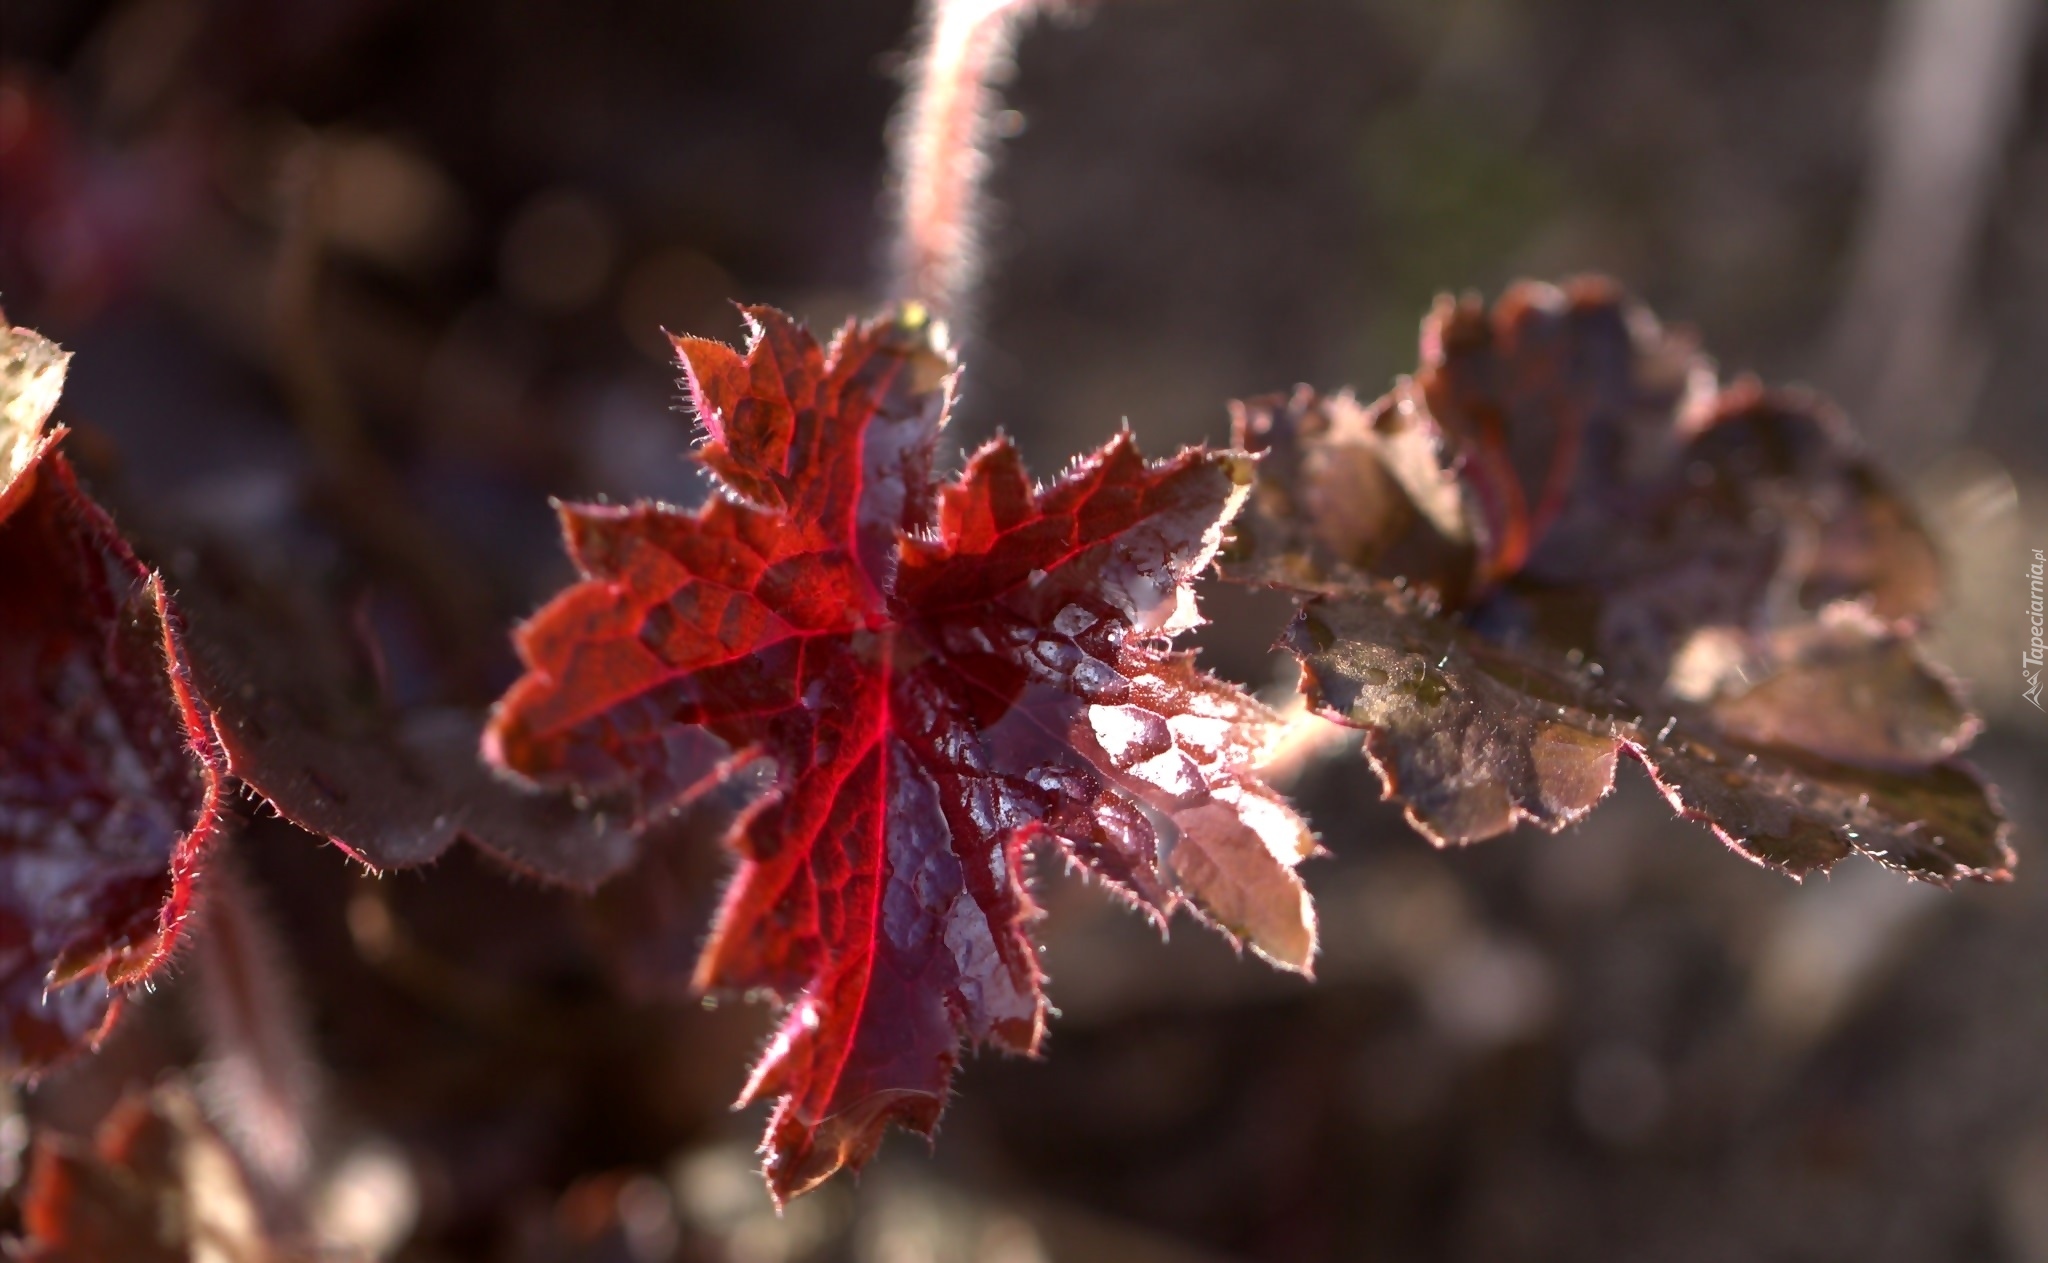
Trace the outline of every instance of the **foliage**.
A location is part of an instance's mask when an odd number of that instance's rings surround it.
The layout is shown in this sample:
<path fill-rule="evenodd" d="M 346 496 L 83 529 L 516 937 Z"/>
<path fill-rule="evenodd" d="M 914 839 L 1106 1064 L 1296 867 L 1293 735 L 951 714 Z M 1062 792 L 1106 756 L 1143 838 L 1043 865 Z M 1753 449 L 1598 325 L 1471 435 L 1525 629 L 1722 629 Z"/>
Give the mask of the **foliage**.
<path fill-rule="evenodd" d="M 1978 729 L 1947 677 L 1924 658 L 1914 636 L 1938 597 L 1934 551 L 1907 509 L 1855 452 L 1843 421 L 1819 400 L 1742 380 L 1722 389 L 1705 358 L 1600 279 L 1566 286 L 1516 285 L 1494 308 L 1443 299 L 1423 324 L 1421 372 L 1369 407 L 1303 390 L 1239 407 L 1238 442 L 1265 455 L 1257 491 L 1228 551 L 1228 574 L 1312 594 L 1285 639 L 1304 665 L 1306 691 L 1320 713 L 1366 730 L 1368 756 L 1411 822 L 1440 845 L 1478 841 L 1528 820 L 1554 832 L 1583 817 L 1611 788 L 1618 754 L 1639 760 L 1677 811 L 1704 822 L 1738 852 L 1798 877 L 1857 852 L 1932 881 L 2009 876 L 2008 829 L 1988 788 L 1954 757 Z"/>
<path fill-rule="evenodd" d="M 103 511 L 83 493 L 60 446 L 65 430 L 44 428 L 59 396 L 68 358 L 48 340 L 0 322 L 0 589 L 0 709 L 9 719 L 0 750 L 0 937 L 10 947 L 0 985 L 0 1024 L 6 1063 L 31 1074 L 100 1039 L 118 1015 L 121 994 L 160 969 L 193 906 L 193 882 L 204 848 L 221 826 L 223 769 L 192 700 L 178 625 L 161 580 L 139 562 Z"/>
<path fill-rule="evenodd" d="M 1127 432 L 1036 489 L 1006 439 L 983 446 L 957 480 L 941 484 L 930 469 L 951 392 L 951 365 L 917 311 L 846 328 L 826 353 L 784 314 L 755 307 L 746 353 L 694 338 L 676 342 L 706 441 L 696 454 L 726 491 L 694 514 L 658 505 L 561 507 L 565 540 L 583 576 L 519 632 L 528 672 L 495 712 L 485 747 L 495 762 L 534 780 L 600 791 L 629 785 L 648 809 L 670 806 L 699 788 L 695 726 L 734 751 L 710 776 L 757 756 L 773 760 L 775 785 L 736 820 L 728 843 L 741 860 L 696 974 L 704 990 L 770 989 L 788 1001 L 779 1028 L 741 1098 L 779 1097 L 764 1148 L 770 1190 L 784 1199 L 872 1153 L 888 1121 L 930 1133 L 945 1101 L 961 1038 L 1025 1054 L 1037 1051 L 1045 1020 L 1023 852 L 1039 836 L 1162 922 L 1183 901 L 1278 964 L 1306 971 L 1314 949 L 1313 914 L 1291 866 L 1314 847 L 1305 825 L 1250 769 L 1274 722 L 1264 707 L 1164 647 L 1197 622 L 1189 579 L 1208 563 L 1251 475 L 1244 457 L 1196 449 L 1148 465 Z"/>
<path fill-rule="evenodd" d="M 1312 973 L 1317 917 L 1296 869 L 1319 839 L 1260 769 L 1292 724 L 1356 727 L 1387 795 L 1438 846 L 1580 821 L 1609 794 L 1624 756 L 1642 765 L 1669 803 L 1747 857 L 1799 879 L 1857 852 L 1920 879 L 2008 879 L 2014 860 L 1997 795 L 1960 757 L 1979 726 L 1918 638 L 1940 595 L 1929 539 L 1824 401 L 1719 376 L 1697 348 L 1602 279 L 1514 286 L 1495 305 L 1443 297 L 1423 322 L 1419 371 L 1372 404 L 1307 388 L 1237 404 L 1234 445 L 1147 461 L 1127 430 L 1038 485 L 1007 438 L 987 443 L 953 476 L 935 463 L 959 369 L 933 305 L 958 311 L 978 150 L 1017 1 L 958 11 L 935 35 L 931 75 L 954 40 L 971 83 L 928 82 L 909 135 L 933 152 L 905 212 L 955 218 L 906 227 L 906 300 L 820 344 L 783 312 L 747 307 L 747 346 L 674 338 L 713 496 L 693 511 L 661 503 L 558 505 L 575 579 L 515 632 L 522 672 L 487 721 L 395 706 L 345 618 L 287 583 L 126 537 L 86 491 L 51 424 L 68 358 L 50 341 L 0 322 L 0 825 L 0 1055 L 24 1079 L 100 1043 L 135 990 L 161 976 L 209 897 L 239 900 L 208 854 L 257 804 L 379 871 L 427 865 L 463 837 L 523 874 L 588 892 L 626 869 L 658 881 L 670 856 L 640 854 L 649 830 L 708 799 L 737 807 L 725 833 L 737 864 L 691 981 L 698 992 L 772 995 L 778 1023 L 740 1098 L 775 1101 L 762 1153 L 777 1204 L 871 1158 L 890 1124 L 933 1135 L 965 1050 L 1040 1054 L 1050 1011 L 1032 932 L 1034 866 L 1067 863 L 1164 928 L 1180 908 L 1281 969 Z M 203 1225 L 192 1170 L 211 1163 L 252 1242 L 277 1206 L 194 1101 L 170 1090 L 119 1108 L 94 1145 L 40 1140 L 25 1206 L 25 1258 L 184 1257 Z M 1193 585 L 1213 565 L 1225 579 L 1289 592 L 1307 716 L 1289 721 L 1174 643 L 1200 624 Z M 396 957 L 405 945 L 369 902 L 352 931 Z M 226 1003 L 252 1045 L 286 1018 Z M 612 928 L 625 939 L 668 932 L 654 915 Z M 278 1038 L 268 1060 L 289 1079 L 297 1045 Z"/>

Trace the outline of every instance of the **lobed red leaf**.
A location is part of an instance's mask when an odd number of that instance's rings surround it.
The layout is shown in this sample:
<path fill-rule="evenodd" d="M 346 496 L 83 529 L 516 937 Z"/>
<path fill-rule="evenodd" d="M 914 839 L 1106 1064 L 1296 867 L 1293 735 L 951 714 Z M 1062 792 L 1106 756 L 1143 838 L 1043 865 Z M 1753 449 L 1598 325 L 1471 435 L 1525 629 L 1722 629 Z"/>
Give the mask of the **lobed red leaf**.
<path fill-rule="evenodd" d="M 698 456 L 728 492 L 693 514 L 658 505 L 562 507 L 567 546 L 585 577 L 521 628 L 516 641 L 529 670 L 500 703 L 485 739 L 489 758 L 540 784 L 634 791 L 650 812 L 678 803 L 704 784 L 677 773 L 699 732 L 774 766 L 773 788 L 738 818 L 728 839 L 740 862 L 695 975 L 704 990 L 771 990 L 789 1003 L 741 1099 L 777 1098 L 764 1149 L 770 1191 L 785 1199 L 870 1156 L 889 1122 L 928 1134 L 939 1120 L 962 1041 L 1028 1054 L 1038 1049 L 1047 1012 L 1029 924 L 1026 848 L 1042 836 L 1159 919 L 1185 902 L 1281 965 L 1306 971 L 1314 949 L 1313 913 L 1292 868 L 1314 845 L 1301 821 L 1250 771 L 1273 716 L 1166 649 L 1166 638 L 1198 622 L 1189 588 L 1251 482 L 1246 458 L 1194 449 L 1152 464 L 1125 433 L 1038 489 L 1006 440 L 984 446 L 957 481 L 940 486 L 929 471 L 951 390 L 951 363 L 917 312 L 845 329 L 827 352 L 780 312 L 752 308 L 747 351 L 679 338 L 690 398 L 708 434 Z"/>

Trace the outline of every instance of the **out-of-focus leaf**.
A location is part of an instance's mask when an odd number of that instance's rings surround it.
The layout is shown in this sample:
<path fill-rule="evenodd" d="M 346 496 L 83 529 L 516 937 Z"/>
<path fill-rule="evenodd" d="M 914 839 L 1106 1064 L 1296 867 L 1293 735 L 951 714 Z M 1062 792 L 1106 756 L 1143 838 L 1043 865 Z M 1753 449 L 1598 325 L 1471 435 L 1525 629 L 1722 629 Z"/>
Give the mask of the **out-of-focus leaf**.
<path fill-rule="evenodd" d="M 12 1070 L 37 1072 L 103 1035 L 117 1015 L 120 991 L 151 975 L 171 952 L 193 904 L 195 878 L 208 841 L 221 825 L 223 777 L 206 718 L 194 704 L 178 621 L 159 578 L 139 563 L 106 515 L 81 490 L 46 421 L 58 397 L 67 357 L 50 342 L 0 322 L 0 609 L 0 894 L 0 1056 Z"/>
<path fill-rule="evenodd" d="M 1234 523 L 1220 565 L 1234 578 L 1309 591 L 1341 591 L 1364 576 L 1397 577 L 1457 600 L 1474 586 L 1484 546 L 1483 523 L 1450 465 L 1446 438 L 1417 400 L 1411 383 L 1406 383 L 1368 409 L 1347 392 L 1323 398 L 1309 388 L 1232 403 L 1234 445 L 1261 456 L 1254 492 Z"/>
<path fill-rule="evenodd" d="M 292 823 L 331 840 L 375 870 L 401 869 L 432 861 L 462 836 L 525 873 L 588 890 L 628 865 L 635 844 L 625 811 L 579 811 L 564 794 L 528 792 L 495 778 L 475 757 L 482 716 L 446 709 L 397 713 L 383 701 L 375 678 L 336 617 L 322 617 L 316 600 L 283 584 L 258 582 L 204 556 L 184 582 L 179 602 L 188 616 L 194 690 L 211 714 L 228 770 Z M 707 741 L 700 757 L 706 769 L 716 761 L 717 746 Z"/>
<path fill-rule="evenodd" d="M 74 95 L 18 58 L 26 50 L 16 47 L 0 71 L 0 99 L 7 103 L 7 126 L 0 161 L 0 285 L 8 299 L 69 325 L 82 322 L 134 287 L 187 223 L 208 192 L 206 172 L 216 134 L 204 126 L 130 130 L 116 146 L 97 139 L 73 107 Z M 52 238 L 52 224 L 63 224 L 61 239 Z"/>
<path fill-rule="evenodd" d="M 22 1205 L 24 1237 L 9 1257 L 32 1263 L 181 1263 L 197 1259 L 265 1261 L 310 1257 L 310 1252 L 285 1254 L 266 1238 L 257 1201 L 231 1149 L 205 1121 L 190 1091 L 173 1083 L 154 1093 L 129 1095 L 105 1118 L 90 1146 L 54 1134 L 37 1137 Z"/>
<path fill-rule="evenodd" d="M 1546 575 L 1551 555 L 1582 545 L 1599 548 L 1614 504 L 1651 471 L 1665 470 L 1681 437 L 1672 423 L 1713 392 L 1712 369 L 1689 336 L 1668 330 L 1603 278 L 1580 278 L 1561 288 L 1525 282 L 1511 287 L 1490 310 L 1477 296 L 1441 297 L 1421 325 L 1421 364 L 1414 379 L 1416 401 L 1451 440 L 1460 479 L 1480 508 L 1489 543 L 1483 571 L 1490 581 L 1521 572 Z"/>
<path fill-rule="evenodd" d="M 698 454 L 727 492 L 694 514 L 659 505 L 563 507 L 567 545 L 584 576 L 519 631 L 527 673 L 503 699 L 486 736 L 489 757 L 524 778 L 591 791 L 632 790 L 651 809 L 691 792 L 682 755 L 702 728 L 745 758 L 773 760 L 774 787 L 738 818 L 729 839 L 741 862 L 696 973 L 702 988 L 775 991 L 789 1006 L 742 1099 L 779 1097 L 764 1148 L 770 1191 L 784 1199 L 871 1155 L 890 1121 L 929 1134 L 940 1116 L 962 1040 L 1029 1054 L 1037 1049 L 1045 1020 L 1024 875 L 1024 848 L 1041 836 L 1161 921 L 1184 902 L 1279 965 L 1306 971 L 1315 946 L 1313 914 L 1292 866 L 1314 847 L 1304 824 L 1249 771 L 1273 724 L 1267 710 L 1163 648 L 1167 638 L 1198 623 L 1188 579 L 1210 561 L 1251 477 L 1244 457 L 1195 449 L 1149 464 L 1125 433 L 1038 488 L 1006 440 L 983 447 L 956 482 L 936 483 L 929 465 L 950 397 L 951 363 L 916 312 L 847 328 L 827 352 L 782 313 L 753 308 L 746 351 L 691 338 L 676 343 L 707 440 Z"/>
<path fill-rule="evenodd" d="M 334 633 L 269 590 L 210 581 L 187 586 L 197 628 L 80 486 L 47 421 L 60 392 L 68 356 L 31 331 L 0 328 L 0 690 L 0 950 L 0 1059 L 31 1074 L 96 1041 L 112 1026 L 123 990 L 149 977 L 173 950 L 193 902 L 207 842 L 221 826 L 229 777 L 240 778 L 293 822 L 333 839 L 378 869 L 424 863 L 465 835 L 525 871 L 588 888 L 625 866 L 634 846 L 625 820 L 576 810 L 563 796 L 525 793 L 492 777 L 473 757 L 480 720 L 442 712 L 399 721 L 386 712 Z"/>
<path fill-rule="evenodd" d="M 1255 506 L 1225 555 L 1225 574 L 1313 594 L 1286 640 L 1304 662 L 1310 696 L 1334 718 L 1367 729 L 1367 753 L 1416 826 L 1440 844 L 1478 841 L 1529 820 L 1553 831 L 1585 815 L 1607 791 L 1621 750 L 1643 762 L 1673 805 L 1751 857 L 1797 876 L 1857 851 L 1930 880 L 2005 877 L 2013 862 L 1996 797 L 1954 758 L 1978 729 L 1947 676 L 1923 658 L 1914 633 L 1939 596 L 1936 557 L 1909 511 L 1857 452 L 1845 423 L 1823 401 L 1741 380 L 1722 390 L 1688 338 L 1668 331 L 1604 280 L 1579 280 L 1564 288 L 1521 283 L 1493 306 L 1443 298 L 1422 325 L 1423 368 L 1371 409 L 1301 391 L 1283 405 L 1260 400 L 1239 410 L 1242 441 L 1266 451 Z M 1460 560 L 1422 542 L 1469 539 L 1479 553 L 1475 583 Z"/>

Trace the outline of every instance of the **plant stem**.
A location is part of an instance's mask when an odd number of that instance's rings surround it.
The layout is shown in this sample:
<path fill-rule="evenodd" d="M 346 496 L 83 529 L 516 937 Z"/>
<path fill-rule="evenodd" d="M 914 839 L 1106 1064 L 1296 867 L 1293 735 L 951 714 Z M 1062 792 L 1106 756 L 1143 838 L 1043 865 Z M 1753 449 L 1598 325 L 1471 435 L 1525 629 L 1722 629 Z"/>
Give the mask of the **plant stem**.
<path fill-rule="evenodd" d="M 903 107 L 893 130 L 897 237 L 892 258 L 894 298 L 922 303 L 943 320 L 961 322 L 980 269 L 978 230 L 982 187 L 992 166 L 988 149 L 999 99 L 995 87 L 1011 71 L 1011 52 L 1020 22 L 1050 0 L 928 0 L 924 48 L 913 71 Z"/>

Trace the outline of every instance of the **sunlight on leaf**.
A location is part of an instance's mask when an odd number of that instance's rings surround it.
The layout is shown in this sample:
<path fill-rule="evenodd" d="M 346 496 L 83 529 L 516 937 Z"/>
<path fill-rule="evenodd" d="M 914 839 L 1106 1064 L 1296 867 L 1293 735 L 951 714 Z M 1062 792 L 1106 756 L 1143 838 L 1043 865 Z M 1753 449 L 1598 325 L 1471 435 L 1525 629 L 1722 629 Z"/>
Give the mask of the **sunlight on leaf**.
<path fill-rule="evenodd" d="M 1909 511 L 1857 451 L 1844 421 L 1821 400 L 1740 380 L 1724 389 L 1687 337 L 1668 331 L 1604 280 L 1582 279 L 1561 288 L 1523 282 L 1492 306 L 1443 298 L 1422 325 L 1422 368 L 1372 407 L 1303 390 L 1239 406 L 1239 441 L 1264 454 L 1252 507 L 1223 554 L 1226 576 L 1294 590 L 1309 598 L 1284 643 L 1301 658 L 1309 700 L 1330 717 L 1365 730 L 1367 755 L 1414 825 L 1439 844 L 1470 843 L 1530 822 L 1554 831 L 1584 816 L 1609 791 L 1620 752 L 1642 763 L 1677 811 L 1705 823 L 1739 852 L 1797 877 L 1856 852 L 1929 880 L 2006 877 L 2013 863 L 2006 822 L 1989 787 L 1954 757 L 1978 731 L 1949 677 L 1924 658 L 1915 635 L 1939 596 L 1936 557 Z"/>
<path fill-rule="evenodd" d="M 727 492 L 692 514 L 662 505 L 561 507 L 568 548 L 584 577 L 518 631 L 527 673 L 499 703 L 484 748 L 495 763 L 538 784 L 635 793 L 650 814 L 691 798 L 745 759 L 771 760 L 774 784 L 736 820 L 728 842 L 741 861 L 696 972 L 702 989 L 776 992 L 788 1005 L 742 1099 L 778 1098 L 764 1148 L 770 1191 L 783 1200 L 872 1155 L 889 1122 L 930 1134 L 944 1105 L 962 1040 L 1024 1054 L 1038 1050 L 1047 1012 L 1033 943 L 1025 852 L 1040 837 L 1162 923 L 1183 904 L 1281 966 L 1306 972 L 1315 948 L 1313 912 L 1292 867 L 1314 848 L 1304 823 L 1250 771 L 1276 725 L 1270 711 L 1166 649 L 1166 639 L 1199 623 L 1189 581 L 1209 563 L 1252 478 L 1244 456 L 1196 449 L 1148 463 L 1126 432 L 1037 487 L 1006 439 L 983 446 L 956 481 L 936 482 L 930 463 L 950 402 L 954 367 L 935 328 L 916 310 L 843 330 L 828 351 L 781 312 L 753 307 L 745 352 L 695 338 L 677 340 L 691 404 L 707 436 L 697 455 Z M 683 753 L 701 730 L 736 753 L 710 774 Z"/>

